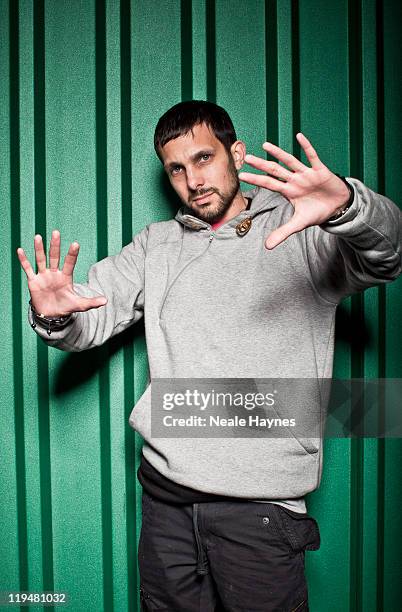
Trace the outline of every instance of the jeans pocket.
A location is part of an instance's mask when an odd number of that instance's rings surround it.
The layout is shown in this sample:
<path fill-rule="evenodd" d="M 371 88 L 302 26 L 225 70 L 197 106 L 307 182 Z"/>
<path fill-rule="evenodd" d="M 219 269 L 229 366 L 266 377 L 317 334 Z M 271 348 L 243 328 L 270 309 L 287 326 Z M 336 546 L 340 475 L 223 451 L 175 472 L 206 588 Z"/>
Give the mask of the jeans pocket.
<path fill-rule="evenodd" d="M 298 552 L 308 550 L 318 550 L 321 544 L 319 527 L 317 521 L 312 517 L 303 513 L 297 513 L 275 503 L 275 510 L 279 525 L 283 534 L 287 539 L 293 551 Z"/>

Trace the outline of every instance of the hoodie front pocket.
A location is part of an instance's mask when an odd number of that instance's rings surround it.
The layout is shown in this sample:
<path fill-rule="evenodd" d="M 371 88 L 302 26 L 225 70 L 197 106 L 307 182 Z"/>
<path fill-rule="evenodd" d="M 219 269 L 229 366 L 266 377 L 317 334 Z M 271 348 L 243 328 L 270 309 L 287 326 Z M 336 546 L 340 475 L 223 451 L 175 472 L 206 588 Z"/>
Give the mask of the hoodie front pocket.
<path fill-rule="evenodd" d="M 139 433 L 147 440 L 151 434 L 151 382 L 135 405 L 130 414 L 129 421 L 130 426 Z"/>
<path fill-rule="evenodd" d="M 314 454 L 318 452 L 319 448 L 320 439 L 318 438 L 299 438 L 295 436 L 294 437 L 295 439 L 300 445 L 306 453 L 310 454 Z"/>

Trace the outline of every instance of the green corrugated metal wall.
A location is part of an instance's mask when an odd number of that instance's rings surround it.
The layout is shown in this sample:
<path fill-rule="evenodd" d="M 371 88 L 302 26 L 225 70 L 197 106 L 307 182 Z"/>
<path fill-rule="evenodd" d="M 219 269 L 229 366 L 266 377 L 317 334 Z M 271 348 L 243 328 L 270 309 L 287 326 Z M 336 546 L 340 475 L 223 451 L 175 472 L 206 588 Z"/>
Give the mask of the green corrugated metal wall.
<path fill-rule="evenodd" d="M 1 250 L 2 345 L 0 590 L 67 590 L 73 612 L 121 612 L 137 610 L 138 582 L 136 567 L 140 490 L 135 476 L 141 442 L 128 425 L 129 412 L 146 383 L 146 351 L 141 325 L 101 348 L 73 356 L 45 347 L 26 323 L 28 292 L 14 250 L 22 244 L 32 256 L 32 237 L 38 231 L 48 240 L 52 228 L 60 228 L 65 249 L 74 238 L 82 244 L 75 280 L 84 282 L 89 264 L 117 250 L 148 222 L 170 218 L 177 205 L 162 176 L 152 148 L 153 127 L 161 113 L 181 99 L 207 98 L 226 107 L 250 151 L 258 153 L 265 138 L 299 154 L 294 136 L 300 128 L 310 137 L 323 160 L 335 171 L 363 179 L 368 185 L 401 203 L 401 39 L 402 5 L 399 1 L 349 0 L 145 0 L 0 0 L 1 56 L 0 60 Z M 393 611 L 401 608 L 401 440 L 327 440 L 322 488 L 308 498 L 309 510 L 320 522 L 322 549 L 306 555 L 312 612 Z M 340 377 L 401 377 L 401 280 L 346 301 L 339 310 L 335 373 Z"/>

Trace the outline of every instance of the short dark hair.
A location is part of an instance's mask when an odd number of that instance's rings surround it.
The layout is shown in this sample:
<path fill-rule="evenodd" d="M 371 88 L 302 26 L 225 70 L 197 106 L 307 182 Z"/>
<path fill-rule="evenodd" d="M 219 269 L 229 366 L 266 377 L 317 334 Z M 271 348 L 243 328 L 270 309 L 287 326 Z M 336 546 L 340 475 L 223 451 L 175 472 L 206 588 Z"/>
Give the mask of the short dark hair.
<path fill-rule="evenodd" d="M 196 125 L 205 123 L 211 130 L 219 141 L 224 145 L 225 149 L 229 152 L 231 146 L 237 139 L 233 124 L 227 112 L 221 107 L 211 102 L 199 100 L 192 100 L 178 103 L 169 109 L 159 120 L 156 127 L 154 137 L 154 143 L 155 151 L 160 159 L 160 149 L 171 140 L 187 134 Z"/>

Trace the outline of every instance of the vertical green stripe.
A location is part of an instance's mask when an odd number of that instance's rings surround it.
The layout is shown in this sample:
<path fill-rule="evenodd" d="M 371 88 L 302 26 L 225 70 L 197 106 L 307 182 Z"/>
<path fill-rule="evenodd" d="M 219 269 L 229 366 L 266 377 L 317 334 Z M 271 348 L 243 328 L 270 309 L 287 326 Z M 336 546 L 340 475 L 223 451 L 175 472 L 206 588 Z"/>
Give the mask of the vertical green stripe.
<path fill-rule="evenodd" d="M 121 181 L 122 203 L 122 232 L 123 244 L 128 243 L 132 237 L 132 166 L 131 83 L 131 15 L 130 0 L 121 0 L 120 5 L 120 71 L 121 103 L 120 115 L 121 131 Z M 126 514 L 127 562 L 128 604 L 128 612 L 135 612 L 137 608 L 138 589 L 136 562 L 136 540 L 134 524 L 136 511 L 135 476 L 133 466 L 135 466 L 135 437 L 134 432 L 128 425 L 128 420 L 134 401 L 134 354 L 133 343 L 124 346 L 124 414 L 126 426 L 125 445 Z"/>
<path fill-rule="evenodd" d="M 129 426 L 128 422 L 134 402 L 134 350 L 133 341 L 124 347 L 124 406 L 125 404 L 124 417 L 126 426 L 125 445 L 126 489 L 126 498 L 127 554 L 128 612 L 135 612 L 137 609 L 137 600 L 139 592 L 139 585 L 137 579 L 137 546 L 135 526 L 136 524 L 136 510 L 137 506 L 136 491 L 136 476 L 135 463 L 136 459 L 135 434 L 134 430 Z"/>
<path fill-rule="evenodd" d="M 377 441 L 378 445 L 377 472 L 378 476 L 377 481 L 377 489 L 378 493 L 377 506 L 377 524 L 376 526 L 377 532 L 377 603 L 376 610 L 383 610 L 384 600 L 384 526 L 385 506 L 384 502 L 385 496 L 385 439 L 380 439 Z"/>
<path fill-rule="evenodd" d="M 292 138 L 294 155 L 300 159 L 301 154 L 301 150 L 300 146 L 295 138 L 295 134 L 300 131 L 301 127 L 300 114 L 300 43 L 299 36 L 300 32 L 299 21 L 299 4 L 298 0 L 292 0 L 291 5 L 291 23 L 292 45 L 292 105 L 293 131 Z"/>
<path fill-rule="evenodd" d="M 350 612 L 360 612 L 362 609 L 362 589 L 363 563 L 363 540 L 362 536 L 363 526 L 363 471 L 364 449 L 364 439 L 357 438 L 351 440 L 351 465 L 350 486 L 351 490 L 350 503 L 350 549 L 351 553 L 350 560 Z"/>
<path fill-rule="evenodd" d="M 377 88 L 376 96 L 377 108 L 377 188 L 380 193 L 385 193 L 385 120 L 384 115 L 385 111 L 384 96 L 384 9 L 382 0 L 376 0 L 376 30 Z M 378 500 L 377 531 L 377 610 L 382 610 L 384 606 L 384 568 L 385 559 L 384 555 L 385 535 L 385 439 L 378 439 L 378 445 L 377 474 Z M 383 285 L 378 290 L 378 375 L 381 379 L 386 377 L 386 347 L 385 343 L 386 333 L 386 289 Z"/>
<path fill-rule="evenodd" d="M 376 5 L 376 10 L 377 70 L 377 132 L 378 136 L 377 141 L 377 179 L 378 191 L 384 194 L 386 189 L 385 180 L 385 115 L 384 92 L 384 14 L 383 0 L 377 0 Z M 378 362 L 379 366 L 378 377 L 386 377 L 386 364 L 385 360 L 386 350 L 385 342 L 386 336 L 386 287 L 383 285 L 378 288 L 378 294 L 379 308 L 378 312 L 379 356 Z"/>
<path fill-rule="evenodd" d="M 196 2 L 192 2 L 192 98 L 206 100 L 206 94 L 207 73 L 206 69 L 207 59 L 206 20 L 206 9 L 205 0 L 196 0 Z"/>
<path fill-rule="evenodd" d="M 377 486 L 384 476 L 378 471 L 381 461 L 380 440 L 364 440 L 363 523 L 362 545 L 363 565 L 361 608 L 370 612 L 380 609 L 377 605 L 378 595 L 378 557 L 382 555 L 383 537 L 381 523 L 381 485 Z M 377 61 L 376 4 L 375 0 L 361 0 L 362 36 L 361 56 L 355 57 L 356 62 L 362 61 L 362 98 L 363 102 L 361 115 L 362 125 L 361 144 L 362 150 L 360 177 L 373 189 L 378 190 L 378 159 L 376 153 L 379 135 L 377 127 L 378 100 L 377 95 L 378 86 L 376 65 Z M 368 327 L 370 333 L 368 339 L 363 337 L 360 348 L 356 342 L 356 352 L 360 349 L 365 377 L 371 378 L 379 376 L 379 361 L 383 339 L 380 330 L 383 324 L 379 315 L 379 288 L 368 290 L 364 295 L 361 327 Z M 379 432 L 384 428 L 384 418 L 378 417 Z M 355 31 L 351 31 L 351 36 L 355 37 Z M 361 349 L 364 345 L 364 355 Z"/>
<path fill-rule="evenodd" d="M 278 52 L 277 29 L 277 0 L 265 0 L 265 34 L 266 56 L 265 62 L 266 82 L 266 140 L 277 144 L 279 140 L 278 119 Z"/>
<path fill-rule="evenodd" d="M 350 174 L 363 180 L 363 132 L 362 104 L 363 94 L 362 69 L 362 32 L 361 9 L 360 2 L 348 2 L 348 59 L 349 77 L 348 81 L 349 101 L 349 116 Z M 358 612 L 362 609 L 363 547 L 363 501 L 364 497 L 363 474 L 364 441 L 360 438 L 351 440 L 351 465 L 350 540 L 350 608 L 351 612 Z M 367 340 L 364 333 L 363 294 L 353 295 L 351 302 L 351 323 L 353 332 L 351 338 L 351 376 L 357 378 L 364 376 L 364 347 Z"/>
<path fill-rule="evenodd" d="M 10 79 L 9 86 L 10 114 L 10 182 L 11 226 L 11 243 L 12 251 L 11 270 L 12 306 L 14 314 L 12 318 L 13 340 L 13 369 L 16 469 L 16 483 L 18 518 L 18 538 L 19 570 L 20 580 L 19 587 L 22 591 L 28 588 L 27 516 L 26 500 L 24 420 L 22 349 L 22 336 L 21 317 L 16 315 L 21 312 L 22 305 L 21 300 L 20 268 L 15 249 L 20 245 L 20 163 L 19 150 L 20 146 L 19 111 L 20 104 L 19 87 L 19 2 L 10 0 L 9 9 L 9 47 L 10 51 L 9 60 Z"/>
<path fill-rule="evenodd" d="M 137 578 L 137 548 L 135 528 L 136 520 L 136 483 L 135 460 L 135 432 L 128 424 L 129 417 L 134 403 L 134 352 L 133 343 L 131 342 L 124 347 L 124 406 L 125 404 L 124 417 L 126 426 L 125 445 L 126 487 L 126 498 L 127 554 L 128 612 L 135 612 L 137 609 L 137 600 L 139 589 Z"/>
<path fill-rule="evenodd" d="M 45 138 L 45 58 L 44 9 L 44 0 L 38 0 L 34 5 L 34 121 L 35 125 L 34 138 L 34 142 L 35 154 L 34 158 L 35 166 L 34 170 L 35 172 L 35 231 L 41 234 L 46 248 L 46 161 Z"/>
<path fill-rule="evenodd" d="M 113 592 L 113 558 L 112 535 L 111 480 L 110 406 L 110 386 L 108 362 L 109 358 L 109 347 L 105 346 L 100 348 L 97 354 L 99 367 L 99 405 L 100 439 L 101 491 L 102 521 L 102 556 L 103 578 L 103 601 L 104 609 L 113 612 L 114 607 Z M 96 44 L 95 51 L 96 123 L 96 188 L 97 210 L 97 260 L 107 257 L 108 244 L 107 235 L 107 151 L 106 118 L 106 13 L 105 0 L 97 0 L 95 16 Z"/>
<path fill-rule="evenodd" d="M 206 49 L 207 59 L 207 100 L 211 102 L 217 102 L 216 89 L 216 23 L 215 0 L 206 0 L 206 29 L 207 45 Z"/>
<path fill-rule="evenodd" d="M 291 0 L 284 0 L 277 3 L 277 28 L 278 50 L 277 63 L 278 61 L 278 145 L 288 151 L 292 151 L 294 139 L 293 110 L 292 53 L 293 44 L 292 39 L 292 19 Z"/>
<path fill-rule="evenodd" d="M 46 171 L 45 126 L 45 27 L 44 0 L 37 0 L 34 4 L 34 161 L 35 231 L 42 235 L 46 248 Z M 50 452 L 49 394 L 48 351 L 47 346 L 38 340 L 37 352 L 38 366 L 38 400 L 40 408 L 39 415 L 41 506 L 42 558 L 44 582 L 43 588 L 50 591 L 54 589 L 52 519 Z M 49 610 L 54 609 L 52 605 Z"/>
<path fill-rule="evenodd" d="M 97 256 L 98 260 L 107 256 L 107 174 L 107 158 L 106 117 L 106 17 L 105 0 L 97 0 L 95 17 L 96 25 L 96 59 L 95 78 L 96 100 L 96 182 L 97 204 Z"/>
<path fill-rule="evenodd" d="M 112 494 L 111 469 L 110 412 L 111 414 L 110 397 L 109 362 L 110 356 L 108 346 L 100 348 L 98 355 L 99 373 L 99 408 L 100 430 L 100 444 L 102 512 L 102 531 L 103 593 L 104 609 L 113 612 L 114 608 L 113 593 L 113 576 L 112 515 L 111 498 Z"/>
<path fill-rule="evenodd" d="M 349 128 L 350 150 L 350 171 L 352 176 L 363 178 L 363 172 L 362 147 L 363 133 L 362 103 L 363 95 L 362 70 L 362 21 L 360 1 L 357 2 L 353 1 L 349 1 L 348 6 L 348 60 L 349 80 L 348 84 L 349 92 Z"/>
<path fill-rule="evenodd" d="M 363 93 L 362 70 L 362 26 L 360 1 L 348 3 L 349 10 L 348 15 L 348 30 L 349 34 L 348 47 L 349 55 L 348 59 L 349 69 L 349 128 L 350 150 L 350 174 L 363 180 L 363 128 L 362 105 Z M 352 349 L 351 362 L 352 376 L 358 378 L 363 376 L 364 358 L 364 346 L 367 340 L 363 332 L 364 327 L 363 304 L 363 294 L 359 294 L 352 297 L 351 306 L 352 329 L 356 331 L 352 336 Z"/>
<path fill-rule="evenodd" d="M 181 0 L 181 97 L 182 101 L 193 99 L 193 84 L 192 77 L 193 73 L 192 60 L 192 0 Z"/>
<path fill-rule="evenodd" d="M 131 149 L 132 145 L 131 110 L 131 47 L 130 0 L 121 0 L 120 9 L 120 39 L 121 43 L 120 64 L 121 110 L 121 169 L 122 213 L 122 236 L 123 244 L 128 243 L 132 237 L 132 153 Z"/>
<path fill-rule="evenodd" d="M 376 50 L 377 64 L 377 130 L 378 136 L 377 140 L 378 146 L 377 156 L 378 178 L 378 189 L 380 193 L 385 193 L 385 119 L 384 90 L 384 14 L 383 0 L 376 0 L 376 36 L 377 46 Z"/>

